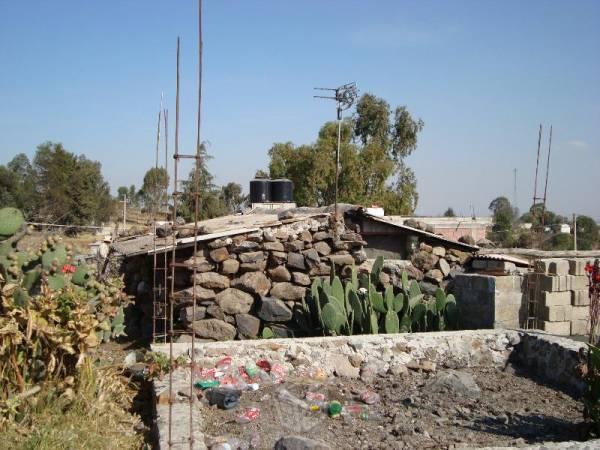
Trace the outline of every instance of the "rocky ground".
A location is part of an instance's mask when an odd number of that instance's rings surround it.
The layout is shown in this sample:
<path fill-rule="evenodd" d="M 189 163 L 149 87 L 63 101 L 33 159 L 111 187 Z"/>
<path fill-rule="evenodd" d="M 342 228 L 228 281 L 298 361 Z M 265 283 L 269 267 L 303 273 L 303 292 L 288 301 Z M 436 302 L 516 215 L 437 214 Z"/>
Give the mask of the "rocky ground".
<path fill-rule="evenodd" d="M 503 445 L 517 446 L 535 442 L 576 440 L 581 436 L 582 404 L 564 393 L 540 384 L 509 367 L 505 369 L 485 368 L 457 370 L 443 369 L 433 372 L 420 369 L 362 379 L 330 378 L 322 383 L 306 377 L 288 377 L 282 384 L 266 384 L 255 391 L 243 391 L 240 405 L 233 410 L 222 410 L 206 405 L 202 410 L 207 447 L 215 449 L 236 448 L 273 448 L 277 440 L 286 436 L 299 436 L 320 442 L 322 447 L 311 441 L 303 442 L 306 447 L 297 447 L 298 442 L 280 443 L 278 448 L 360 448 L 368 449 L 409 448 L 447 449 L 467 445 L 480 446 Z M 336 418 L 330 418 L 323 410 L 311 411 L 320 402 L 306 399 L 306 392 L 323 393 L 326 403 L 336 399 L 343 405 L 342 414 Z M 359 397 L 365 390 L 379 394 L 380 400 L 368 406 Z M 259 416 L 244 423 L 239 417 L 250 408 L 258 408 Z"/>

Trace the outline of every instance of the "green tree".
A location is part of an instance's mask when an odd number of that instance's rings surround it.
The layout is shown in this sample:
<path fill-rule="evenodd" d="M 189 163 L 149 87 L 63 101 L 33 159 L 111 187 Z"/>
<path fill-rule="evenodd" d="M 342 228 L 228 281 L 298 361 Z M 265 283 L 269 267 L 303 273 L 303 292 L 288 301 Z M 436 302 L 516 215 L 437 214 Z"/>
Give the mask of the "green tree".
<path fill-rule="evenodd" d="M 242 187 L 239 183 L 230 182 L 221 188 L 221 197 L 228 210 L 229 213 L 235 213 L 239 211 L 241 207 L 247 200 L 247 196 L 242 194 Z"/>
<path fill-rule="evenodd" d="M 167 171 L 163 168 L 155 168 L 148 169 L 144 177 L 141 191 L 145 209 L 151 212 L 165 210 L 167 203 L 166 189 L 168 188 L 169 178 Z"/>
<path fill-rule="evenodd" d="M 117 199 L 119 200 L 123 200 L 124 197 L 129 197 L 129 188 L 128 188 L 125 186 L 120 186 L 117 190 Z"/>
<path fill-rule="evenodd" d="M 77 156 L 67 150 L 59 143 L 48 142 L 39 146 L 34 158 L 32 169 L 35 182 L 36 216 L 43 221 L 71 224 L 82 224 L 97 223 L 107 220 L 112 213 L 113 205 L 108 184 L 103 178 L 100 163 L 88 159 L 83 155 Z"/>
<path fill-rule="evenodd" d="M 503 196 L 493 199 L 488 208 L 493 214 L 493 218 L 494 224 L 492 228 L 493 233 L 490 237 L 495 241 L 506 247 L 511 247 L 514 243 L 512 228 L 515 216 L 515 212 L 509 200 Z"/>
<path fill-rule="evenodd" d="M 395 110 L 393 120 L 390 106 L 386 101 L 371 94 L 365 94 L 358 100 L 355 117 L 345 119 L 341 125 L 340 165 L 338 192 L 340 202 L 381 205 L 389 214 L 411 214 L 417 206 L 418 198 L 415 173 L 406 165 L 404 159 L 417 147 L 417 136 L 424 126 L 422 120 L 414 120 L 404 106 Z M 338 126 L 336 122 L 327 122 L 320 129 L 315 144 L 296 146 L 292 142 L 274 144 L 269 151 L 270 160 L 269 169 L 271 178 L 286 177 L 294 182 L 296 203 L 302 206 L 328 205 L 335 201 L 335 158 L 337 147 Z"/>
<path fill-rule="evenodd" d="M 449 207 L 444 213 L 444 217 L 456 217 L 456 215 L 452 207 Z"/>
<path fill-rule="evenodd" d="M 221 190 L 215 185 L 213 176 L 208 169 L 207 162 L 212 158 L 208 153 L 204 142 L 200 149 L 200 156 L 198 168 L 199 181 L 198 186 L 198 190 L 199 194 L 198 199 L 198 219 L 202 220 L 222 216 L 228 214 L 228 209 L 221 195 Z M 188 179 L 183 182 L 183 189 L 185 194 L 178 208 L 179 214 L 187 221 L 193 220 L 195 209 L 194 199 L 193 193 L 195 189 L 195 176 L 196 170 L 192 169 L 189 174 Z"/>
<path fill-rule="evenodd" d="M 269 178 L 269 173 L 266 171 L 262 169 L 258 169 L 255 173 L 255 178 Z"/>
<path fill-rule="evenodd" d="M 577 232 L 577 248 L 580 250 L 589 250 L 594 249 L 599 240 L 599 229 L 597 224 L 590 216 L 581 215 L 576 218 Z"/>

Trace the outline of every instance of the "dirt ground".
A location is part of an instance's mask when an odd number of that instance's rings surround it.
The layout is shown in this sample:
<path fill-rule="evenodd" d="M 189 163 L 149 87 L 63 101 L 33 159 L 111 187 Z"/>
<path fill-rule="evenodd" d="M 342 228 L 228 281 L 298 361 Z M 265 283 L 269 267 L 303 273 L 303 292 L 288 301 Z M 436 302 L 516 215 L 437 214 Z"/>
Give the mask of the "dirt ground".
<path fill-rule="evenodd" d="M 243 391 L 240 406 L 231 410 L 221 410 L 213 406 L 204 406 L 203 411 L 208 445 L 227 439 L 235 445 L 236 438 L 242 447 L 252 444 L 256 448 L 272 448 L 278 438 L 289 435 L 298 435 L 323 441 L 333 448 L 362 448 L 366 449 L 417 448 L 448 449 L 458 444 L 475 446 L 508 445 L 518 446 L 533 442 L 576 440 L 581 436 L 582 404 L 569 396 L 518 374 L 510 365 L 505 371 L 492 368 L 467 369 L 454 372 L 442 369 L 434 373 L 411 371 L 400 376 L 390 374 L 378 377 L 367 383 L 357 379 L 333 378 L 322 384 L 290 379 L 279 385 L 266 385 L 255 391 Z M 279 398 L 282 388 L 307 403 L 315 403 L 304 399 L 307 391 L 323 393 L 328 401 L 337 400 L 345 406 L 342 415 L 332 419 L 324 412 L 307 410 Z M 240 423 L 235 419 L 245 410 L 252 407 L 260 408 L 260 416 L 249 423 Z M 380 402 L 368 406 L 361 402 L 360 395 L 366 388 L 380 394 Z M 351 404 L 361 405 L 368 418 L 362 418 L 346 414 Z M 459 377 L 476 382 L 475 387 L 458 383 L 443 384 L 447 375 L 454 380 L 457 372 Z"/>

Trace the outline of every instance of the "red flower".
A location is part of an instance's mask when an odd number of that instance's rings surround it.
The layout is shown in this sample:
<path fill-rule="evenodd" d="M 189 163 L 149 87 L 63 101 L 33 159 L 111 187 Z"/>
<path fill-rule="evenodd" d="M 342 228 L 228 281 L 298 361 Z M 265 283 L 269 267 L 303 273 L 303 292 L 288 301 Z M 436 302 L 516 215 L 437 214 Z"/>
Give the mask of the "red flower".
<path fill-rule="evenodd" d="M 73 273 L 76 271 L 76 267 L 72 265 L 66 264 L 62 266 L 61 272 L 64 273 Z"/>

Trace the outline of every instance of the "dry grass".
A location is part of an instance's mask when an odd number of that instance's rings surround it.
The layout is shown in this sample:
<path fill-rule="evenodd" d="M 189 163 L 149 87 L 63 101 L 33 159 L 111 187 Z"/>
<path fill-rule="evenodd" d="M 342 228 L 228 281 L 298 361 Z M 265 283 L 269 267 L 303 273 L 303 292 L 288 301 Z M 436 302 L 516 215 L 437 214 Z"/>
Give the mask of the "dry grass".
<path fill-rule="evenodd" d="M 0 449 L 30 449 L 43 450 L 66 449 L 89 449 L 93 450 L 116 449 L 139 449 L 143 447 L 143 437 L 134 430 L 140 419 L 128 413 L 132 399 L 131 394 L 124 380 L 114 368 L 97 369 L 90 362 L 86 362 L 81 369 L 76 386 L 70 388 L 46 387 L 43 391 L 30 401 L 29 410 L 20 423 L 12 422 L 1 434 Z"/>

